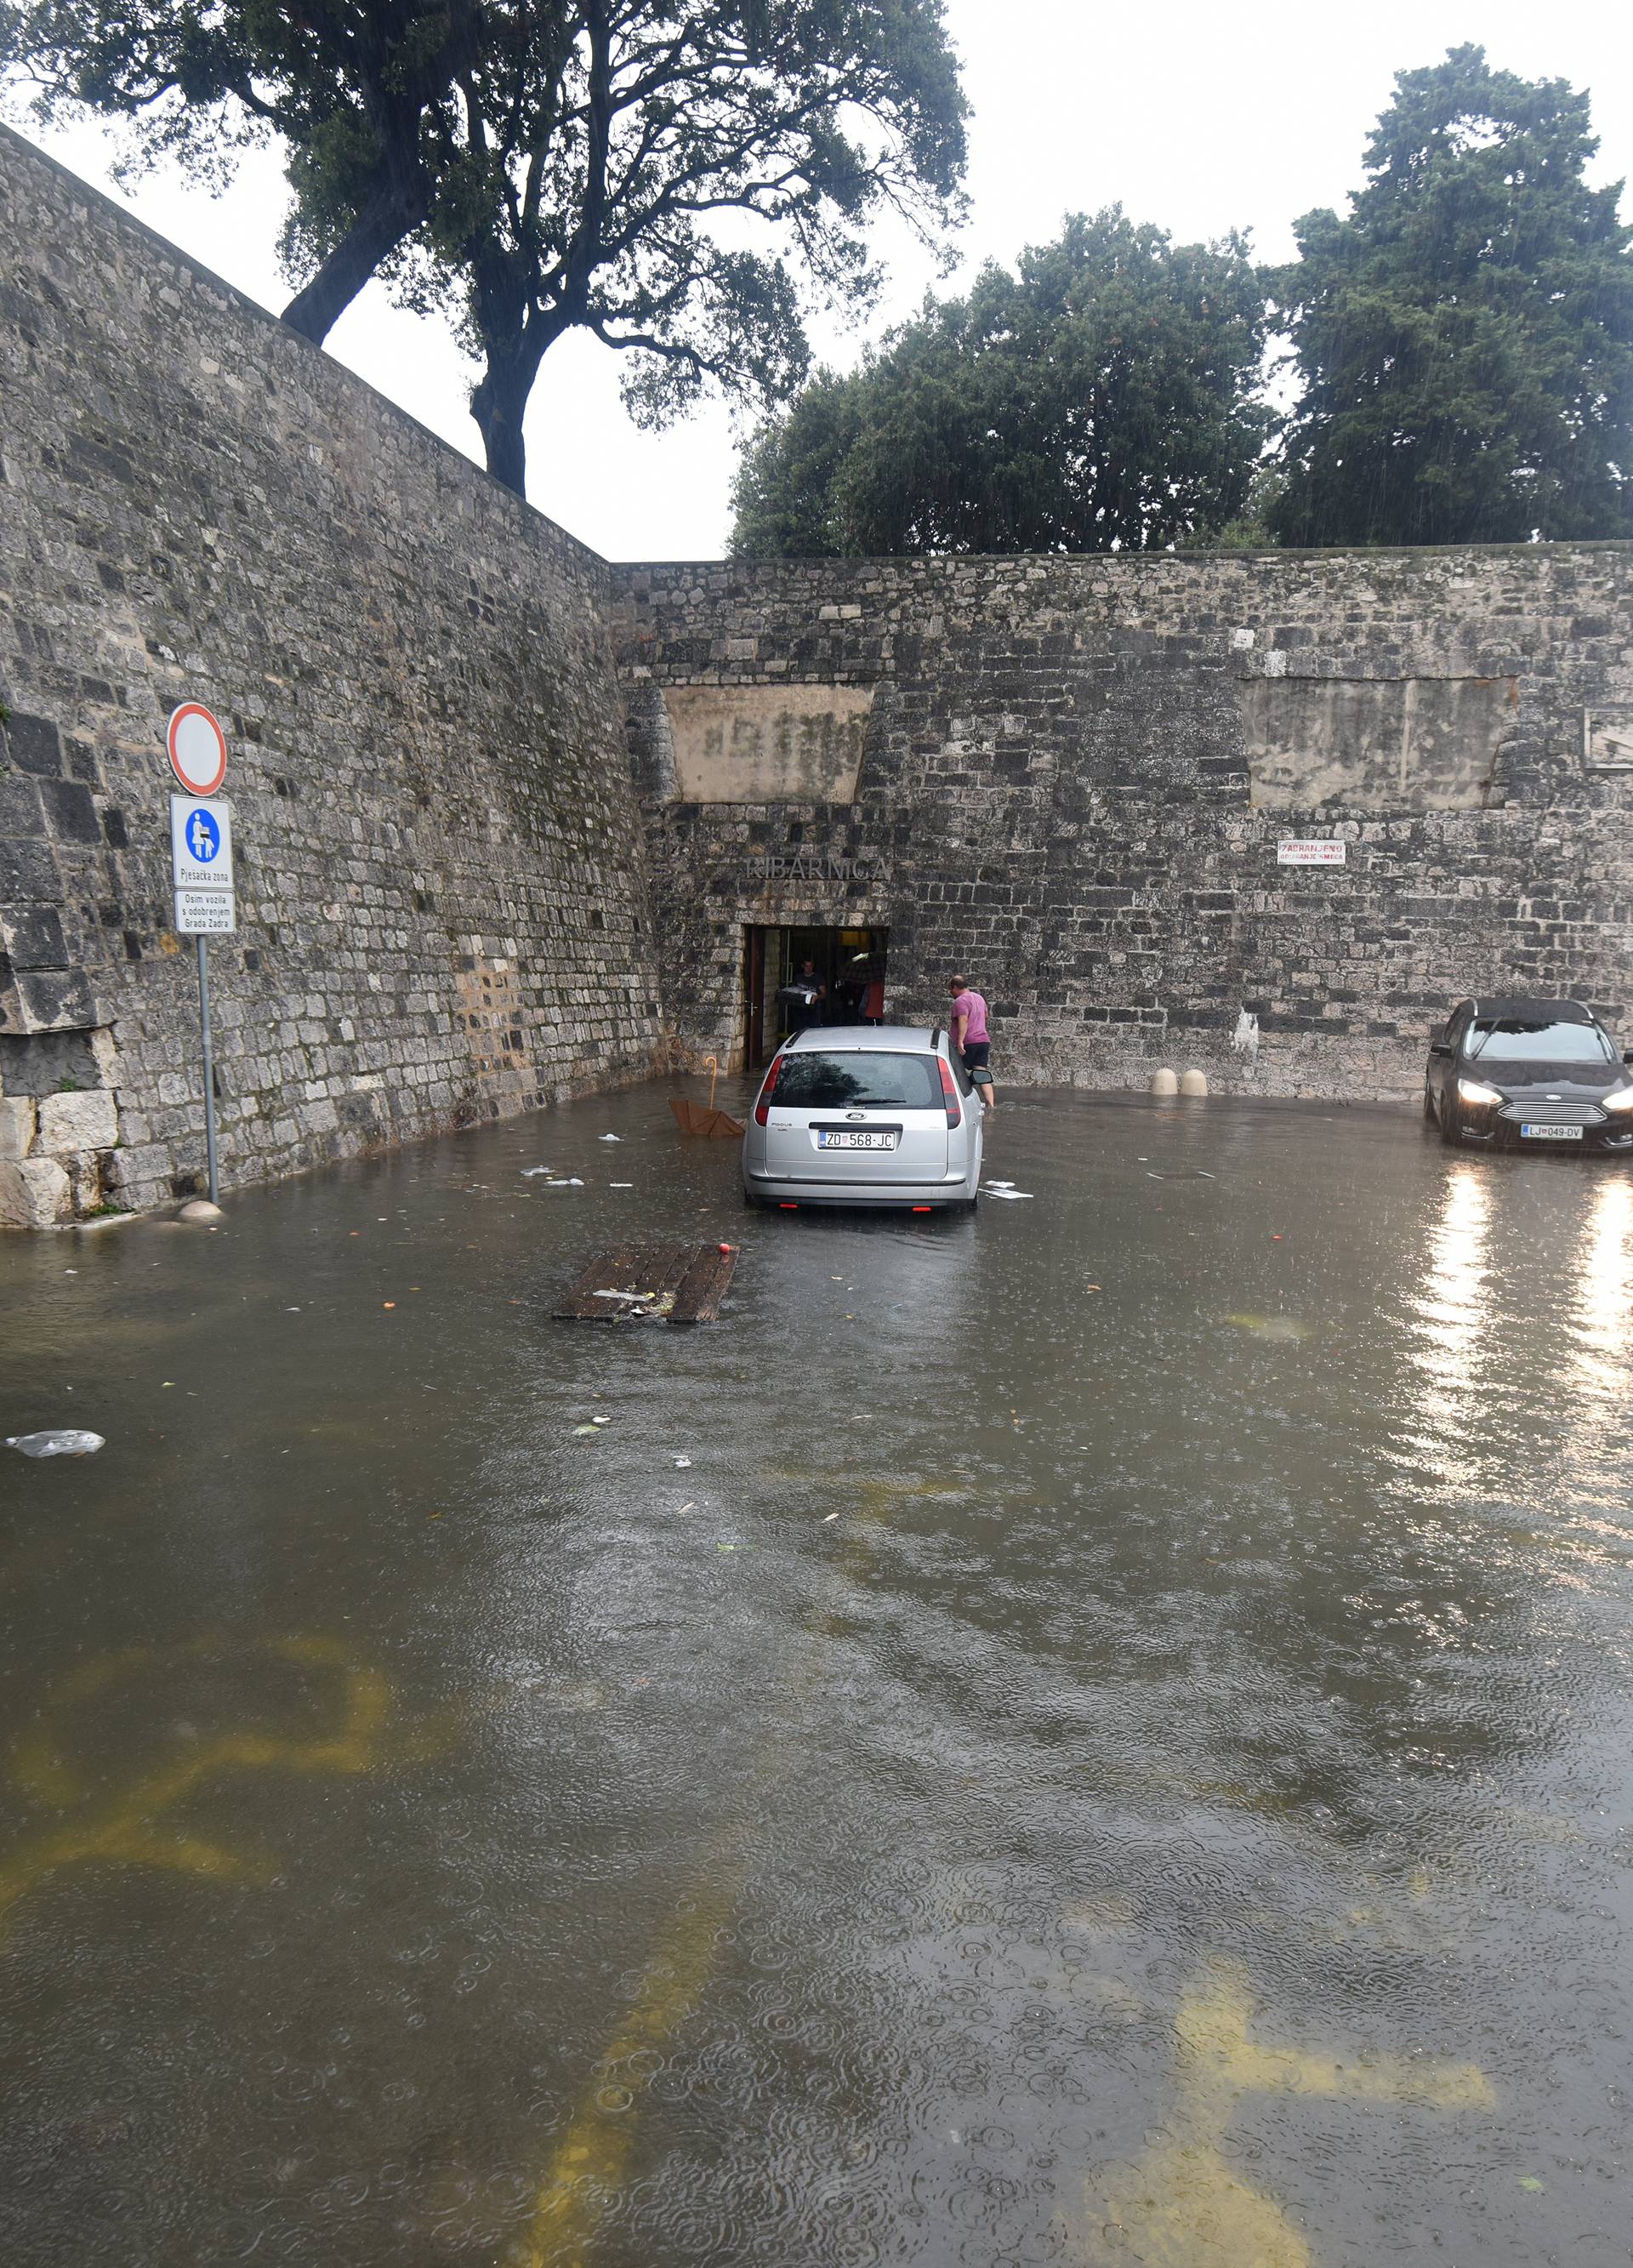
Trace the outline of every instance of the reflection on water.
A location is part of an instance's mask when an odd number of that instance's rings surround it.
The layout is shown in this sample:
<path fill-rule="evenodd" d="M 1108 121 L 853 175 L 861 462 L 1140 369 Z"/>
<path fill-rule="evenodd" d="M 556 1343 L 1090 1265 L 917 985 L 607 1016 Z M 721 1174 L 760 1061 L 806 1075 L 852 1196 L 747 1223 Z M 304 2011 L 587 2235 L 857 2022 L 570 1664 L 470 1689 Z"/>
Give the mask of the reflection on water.
<path fill-rule="evenodd" d="M 1451 1489 L 1472 1484 L 1482 1456 L 1482 1359 L 1491 1325 L 1488 1246 L 1490 1195 L 1483 1160 L 1461 1160 L 1448 1170 L 1438 1212 L 1426 1241 L 1422 1286 L 1410 1306 L 1409 1358 L 1420 1382 L 1414 1411 L 1413 1447 L 1439 1485 Z"/>
<path fill-rule="evenodd" d="M 1409 1366 L 1394 1454 L 1412 1486 L 1448 1508 L 1475 1499 L 1515 1502 L 1563 1521 L 1578 1510 L 1625 1505 L 1623 1467 L 1633 1400 L 1633 1186 L 1621 1170 L 1580 1172 L 1581 1162 L 1459 1158 L 1449 1163 L 1425 1238 L 1420 1280 L 1404 1302 Z"/>
<path fill-rule="evenodd" d="M 1627 1418 L 1633 1385 L 1633 1185 L 1622 1176 L 1608 1176 L 1596 1183 L 1586 1208 L 1582 1236 L 1574 1261 L 1578 1285 L 1570 1330 L 1572 1359 L 1567 1381 L 1578 1401 L 1574 1419 L 1594 1433 L 1596 1451 L 1602 1453 Z"/>
<path fill-rule="evenodd" d="M 1 2248 L 8 2268 L 161 2268 L 235 2260 L 649 2268 L 683 2263 L 1172 2263 L 1175 2268 L 1609 2260 L 1632 2218 L 1618 2141 L 1626 2078 L 1633 1316 L 1628 1174 L 1597 1161 L 1453 1158 L 1402 1116 L 1016 1094 L 991 1162 L 1034 1199 L 952 1221 L 745 1217 L 730 1145 L 682 1142 L 655 1087 L 234 1199 L 219 1235 L 154 1228 L 0 1244 L 1 1432 L 81 1423 L 107 1437 L 96 1460 L 0 1463 L 0 1696 L 11 1740 L 0 1784 Z M 724 1237 L 745 1248 L 722 1322 L 685 1334 L 552 1325 L 553 1297 L 596 1248 L 632 1237 Z"/>

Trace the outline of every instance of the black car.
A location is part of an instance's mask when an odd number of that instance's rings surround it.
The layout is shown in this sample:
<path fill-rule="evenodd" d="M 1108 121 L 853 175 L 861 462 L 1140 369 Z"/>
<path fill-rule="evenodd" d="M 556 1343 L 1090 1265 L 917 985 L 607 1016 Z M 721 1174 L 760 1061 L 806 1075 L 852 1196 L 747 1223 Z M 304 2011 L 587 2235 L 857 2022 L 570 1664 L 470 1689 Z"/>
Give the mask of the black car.
<path fill-rule="evenodd" d="M 1460 1003 L 1431 1042 L 1423 1098 L 1424 1118 L 1438 1122 L 1445 1143 L 1496 1147 L 1570 1146 L 1573 1151 L 1633 1152 L 1633 1050 L 1623 1055 L 1590 1011 L 1574 1000 L 1492 998 Z"/>

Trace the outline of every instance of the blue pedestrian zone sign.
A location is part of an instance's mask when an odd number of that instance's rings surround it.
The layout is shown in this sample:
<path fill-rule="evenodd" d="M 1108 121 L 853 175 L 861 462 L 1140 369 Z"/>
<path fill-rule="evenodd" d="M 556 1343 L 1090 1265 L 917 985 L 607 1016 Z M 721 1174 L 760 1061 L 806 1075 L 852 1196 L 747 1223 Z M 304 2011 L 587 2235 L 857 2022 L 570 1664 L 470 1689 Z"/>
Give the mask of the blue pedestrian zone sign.
<path fill-rule="evenodd" d="M 236 929 L 230 807 L 218 799 L 206 800 L 176 795 L 171 798 L 173 878 L 176 903 L 176 928 L 182 934 L 210 934 Z"/>

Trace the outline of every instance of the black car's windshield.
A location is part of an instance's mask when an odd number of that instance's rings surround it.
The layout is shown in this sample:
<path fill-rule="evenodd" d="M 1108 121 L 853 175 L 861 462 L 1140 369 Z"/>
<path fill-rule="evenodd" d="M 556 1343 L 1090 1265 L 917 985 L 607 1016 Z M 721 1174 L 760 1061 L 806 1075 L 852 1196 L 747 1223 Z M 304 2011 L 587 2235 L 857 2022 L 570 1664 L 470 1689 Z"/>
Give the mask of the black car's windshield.
<path fill-rule="evenodd" d="M 868 1050 L 854 1052 L 796 1052 L 785 1057 L 775 1092 L 776 1105 L 819 1108 L 871 1107 L 942 1108 L 943 1094 L 936 1058 L 929 1055 Z"/>
<path fill-rule="evenodd" d="M 1594 1025 L 1523 1018 L 1478 1018 L 1474 1021 L 1466 1049 L 1470 1057 L 1513 1064 L 1590 1065 L 1597 1069 L 1614 1064 L 1615 1059 L 1602 1034 Z"/>

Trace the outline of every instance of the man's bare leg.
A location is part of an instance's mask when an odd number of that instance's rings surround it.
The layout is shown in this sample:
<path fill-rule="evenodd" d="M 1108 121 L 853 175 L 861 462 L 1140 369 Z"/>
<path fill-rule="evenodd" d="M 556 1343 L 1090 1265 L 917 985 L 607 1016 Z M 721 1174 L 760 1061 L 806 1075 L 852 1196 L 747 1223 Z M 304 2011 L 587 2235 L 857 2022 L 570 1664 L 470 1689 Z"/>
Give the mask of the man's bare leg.
<path fill-rule="evenodd" d="M 993 1085 L 989 1077 L 979 1076 L 975 1082 L 985 1109 L 988 1113 L 994 1113 L 997 1108 Z"/>

